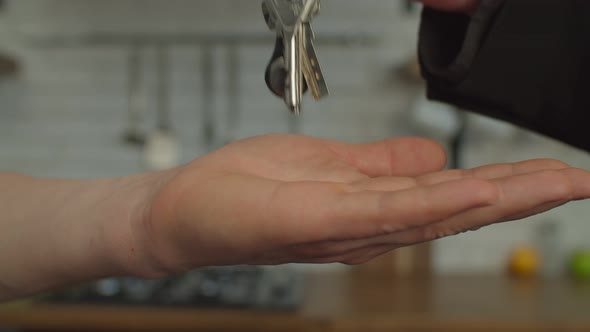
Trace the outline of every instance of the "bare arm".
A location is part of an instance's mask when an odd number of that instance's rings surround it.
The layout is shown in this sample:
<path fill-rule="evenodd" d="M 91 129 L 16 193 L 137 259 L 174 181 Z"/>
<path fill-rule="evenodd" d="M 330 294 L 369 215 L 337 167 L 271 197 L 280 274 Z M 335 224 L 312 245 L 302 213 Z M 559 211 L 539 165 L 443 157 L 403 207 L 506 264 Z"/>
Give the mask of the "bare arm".
<path fill-rule="evenodd" d="M 0 174 L 0 267 L 0 300 L 30 294 L 80 281 L 85 281 L 106 276 L 136 274 L 141 273 L 144 263 L 135 251 L 139 251 L 134 241 L 133 220 L 139 219 L 154 192 L 166 175 L 156 173 L 117 179 L 97 180 L 60 180 L 40 179 L 14 174 Z"/>

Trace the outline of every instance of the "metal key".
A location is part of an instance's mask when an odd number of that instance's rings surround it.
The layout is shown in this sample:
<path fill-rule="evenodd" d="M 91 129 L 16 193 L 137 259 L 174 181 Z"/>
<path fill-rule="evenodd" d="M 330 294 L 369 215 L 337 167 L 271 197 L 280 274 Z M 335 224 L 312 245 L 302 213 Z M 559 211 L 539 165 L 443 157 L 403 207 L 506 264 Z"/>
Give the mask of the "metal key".
<path fill-rule="evenodd" d="M 324 97 L 329 95 L 329 90 L 320 66 L 313 42 L 314 38 L 315 39 L 311 24 L 305 22 L 304 26 L 305 38 L 305 46 L 303 60 L 303 72 L 307 83 L 311 91 L 313 97 L 317 102 Z"/>
<path fill-rule="evenodd" d="M 265 18 L 270 29 L 275 30 L 284 48 L 282 52 L 282 58 L 277 58 L 275 62 L 282 61 L 282 67 L 286 75 L 284 85 L 284 93 L 278 92 L 277 95 L 282 95 L 290 111 L 296 114 L 301 113 L 302 96 L 305 88 L 304 83 L 311 89 L 314 99 L 318 100 L 329 94 L 328 90 L 313 44 L 314 35 L 311 26 L 311 19 L 320 12 L 320 0 L 264 0 L 262 5 Z M 276 87 L 269 86 L 272 90 L 276 92 Z"/>

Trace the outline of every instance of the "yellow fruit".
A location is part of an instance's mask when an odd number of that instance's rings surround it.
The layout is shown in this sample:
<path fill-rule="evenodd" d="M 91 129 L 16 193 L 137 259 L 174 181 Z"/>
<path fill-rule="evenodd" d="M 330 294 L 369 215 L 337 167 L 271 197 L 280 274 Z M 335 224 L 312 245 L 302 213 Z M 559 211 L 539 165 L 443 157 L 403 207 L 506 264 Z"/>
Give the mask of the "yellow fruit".
<path fill-rule="evenodd" d="M 510 273 L 514 276 L 521 278 L 530 278 L 535 277 L 538 273 L 540 269 L 541 265 L 541 258 L 538 250 L 532 247 L 521 247 L 514 250 L 511 255 L 510 259 L 509 266 Z"/>

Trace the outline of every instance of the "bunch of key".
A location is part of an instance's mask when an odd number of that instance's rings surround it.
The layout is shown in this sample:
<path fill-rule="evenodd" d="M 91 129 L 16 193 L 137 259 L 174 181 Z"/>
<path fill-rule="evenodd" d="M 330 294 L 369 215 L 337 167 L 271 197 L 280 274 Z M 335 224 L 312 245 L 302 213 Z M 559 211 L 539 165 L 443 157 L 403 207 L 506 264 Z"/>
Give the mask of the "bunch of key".
<path fill-rule="evenodd" d="M 313 42 L 315 38 L 311 25 L 311 21 L 320 11 L 320 0 L 263 0 L 262 9 L 268 27 L 276 32 L 277 36 L 274 53 L 266 71 L 266 82 L 270 90 L 276 95 L 283 98 L 290 111 L 296 114 L 300 114 L 302 109 L 302 96 L 309 89 L 313 97 L 317 101 L 330 94 L 318 61 Z"/>

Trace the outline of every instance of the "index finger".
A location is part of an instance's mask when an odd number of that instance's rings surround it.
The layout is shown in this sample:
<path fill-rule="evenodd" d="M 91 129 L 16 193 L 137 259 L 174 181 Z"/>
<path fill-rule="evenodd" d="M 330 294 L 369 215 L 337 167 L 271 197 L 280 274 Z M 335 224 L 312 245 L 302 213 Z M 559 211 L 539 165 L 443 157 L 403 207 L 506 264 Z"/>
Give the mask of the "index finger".
<path fill-rule="evenodd" d="M 438 222 L 472 209 L 495 204 L 499 197 L 497 186 L 488 181 L 476 179 L 466 179 L 445 183 L 394 192 L 364 191 L 358 192 L 338 192 L 330 188 L 329 184 L 313 183 L 297 183 L 285 185 L 275 196 L 272 215 L 282 218 L 282 223 L 289 231 L 290 236 L 304 242 L 348 240 L 368 238 L 410 229 Z"/>

